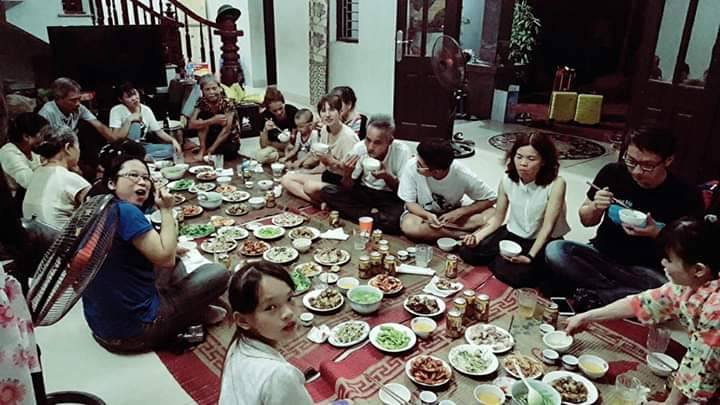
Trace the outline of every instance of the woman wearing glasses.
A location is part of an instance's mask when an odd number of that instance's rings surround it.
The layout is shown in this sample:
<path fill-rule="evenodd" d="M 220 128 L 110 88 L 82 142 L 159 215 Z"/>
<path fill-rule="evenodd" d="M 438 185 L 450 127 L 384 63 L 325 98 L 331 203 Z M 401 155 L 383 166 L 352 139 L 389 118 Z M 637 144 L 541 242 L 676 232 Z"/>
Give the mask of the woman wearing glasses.
<path fill-rule="evenodd" d="M 669 171 L 675 149 L 675 142 L 670 132 L 654 128 L 641 128 L 631 132 L 629 145 L 622 162 L 609 164 L 602 168 L 595 178 L 579 211 L 581 223 L 587 227 L 599 226 L 595 237 L 589 245 L 568 241 L 551 242 L 546 249 L 547 261 L 558 282 L 547 284 L 555 286 L 569 286 L 565 291 L 545 291 L 553 294 L 574 292 L 579 306 L 587 308 L 603 305 L 628 295 L 660 286 L 667 281 L 660 265 L 661 253 L 657 248 L 656 239 L 664 225 L 685 216 L 700 218 L 703 213 L 703 204 L 698 190 L 676 177 Z M 644 226 L 629 226 L 621 223 L 618 215 L 622 204 L 648 215 Z"/>
<path fill-rule="evenodd" d="M 188 326 L 201 323 L 212 324 L 221 322 L 227 313 L 221 306 L 212 305 L 227 288 L 229 273 L 221 266 L 213 263 L 201 266 L 188 275 L 181 261 L 176 261 L 176 254 L 185 253 L 177 248 L 177 228 L 173 215 L 174 197 L 164 188 L 153 197 L 153 186 L 146 163 L 136 157 L 129 156 L 120 160 L 103 175 L 109 190 L 115 195 L 118 219 L 116 231 L 112 246 L 103 265 L 84 293 L 83 304 L 86 319 L 95 339 L 109 351 L 123 353 L 147 351 L 165 346 Z M 146 201 L 153 199 L 161 214 L 160 232 L 154 229 L 141 210 Z"/>

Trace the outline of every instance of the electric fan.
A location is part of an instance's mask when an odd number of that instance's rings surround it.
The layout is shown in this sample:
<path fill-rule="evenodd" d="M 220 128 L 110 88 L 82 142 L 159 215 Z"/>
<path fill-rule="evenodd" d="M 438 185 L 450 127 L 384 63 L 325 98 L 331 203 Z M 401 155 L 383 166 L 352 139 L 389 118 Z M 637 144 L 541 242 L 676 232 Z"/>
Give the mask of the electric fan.
<path fill-rule="evenodd" d="M 448 126 L 451 136 L 451 144 L 456 158 L 462 158 L 474 155 L 475 151 L 473 142 L 463 139 L 463 134 L 460 132 L 453 134 L 454 120 L 458 111 L 461 110 L 462 102 L 466 94 L 464 90 L 465 84 L 465 71 L 466 57 L 461 50 L 459 45 L 455 39 L 447 35 L 442 35 L 436 39 L 433 45 L 431 63 L 433 71 L 441 86 L 452 92 L 452 107 L 448 118 L 449 122 Z"/>

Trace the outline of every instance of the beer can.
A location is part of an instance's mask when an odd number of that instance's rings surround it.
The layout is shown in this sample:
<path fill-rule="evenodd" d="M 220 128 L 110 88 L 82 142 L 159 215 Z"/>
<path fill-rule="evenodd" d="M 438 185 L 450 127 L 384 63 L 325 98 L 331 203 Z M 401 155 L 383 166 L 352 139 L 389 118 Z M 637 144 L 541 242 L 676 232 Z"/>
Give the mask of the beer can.
<path fill-rule="evenodd" d="M 370 263 L 370 256 L 364 255 L 359 257 L 358 270 L 358 274 L 361 279 L 370 279 L 373 275 L 372 269 Z"/>
<path fill-rule="evenodd" d="M 274 193 L 270 190 L 268 190 L 265 195 L 266 203 L 266 207 L 269 208 L 273 208 L 277 205 L 276 204 Z"/>
<path fill-rule="evenodd" d="M 397 266 L 396 261 L 394 256 L 389 254 L 384 256 L 384 267 L 385 273 L 391 276 L 395 276 L 397 273 Z"/>
<path fill-rule="evenodd" d="M 454 339 L 462 336 L 463 332 L 463 327 L 462 323 L 463 321 L 463 317 L 462 313 L 454 309 L 448 312 L 446 324 L 446 330 L 447 336 Z"/>
<path fill-rule="evenodd" d="M 458 273 L 457 268 L 458 257 L 454 255 L 448 255 L 446 259 L 445 268 L 445 277 L 451 279 L 456 278 Z"/>
<path fill-rule="evenodd" d="M 463 298 L 457 298 L 453 300 L 454 305 L 454 309 L 460 312 L 463 317 L 464 315 L 466 310 L 467 304 L 466 300 Z"/>
<path fill-rule="evenodd" d="M 543 321 L 548 324 L 552 325 L 553 327 L 557 328 L 557 326 L 559 315 L 559 309 L 558 304 L 553 302 L 549 302 L 546 306 L 543 313 Z"/>
<path fill-rule="evenodd" d="M 475 307 L 476 295 L 474 290 L 465 290 L 463 293 L 463 297 L 466 301 L 466 307 L 464 315 L 464 320 L 465 324 L 468 324 L 474 322 L 476 318 Z"/>
<path fill-rule="evenodd" d="M 372 233 L 372 242 L 375 244 L 380 244 L 378 243 L 382 240 L 383 234 L 382 230 L 378 229 L 374 229 Z"/>
<path fill-rule="evenodd" d="M 339 222 L 339 212 L 334 210 L 330 212 L 329 217 L 329 225 L 334 227 L 338 226 Z"/>
<path fill-rule="evenodd" d="M 490 297 L 486 294 L 477 294 L 475 301 L 475 315 L 478 322 L 485 323 L 489 323 L 490 305 Z"/>
<path fill-rule="evenodd" d="M 372 275 L 378 274 L 382 272 L 382 268 L 383 264 L 382 259 L 382 255 L 378 252 L 373 251 L 375 252 L 371 252 L 370 257 L 370 271 Z"/>
<path fill-rule="evenodd" d="M 389 255 L 390 251 L 389 250 L 389 246 L 385 245 L 381 245 L 378 249 L 379 254 L 383 257 L 383 261 L 385 257 Z"/>

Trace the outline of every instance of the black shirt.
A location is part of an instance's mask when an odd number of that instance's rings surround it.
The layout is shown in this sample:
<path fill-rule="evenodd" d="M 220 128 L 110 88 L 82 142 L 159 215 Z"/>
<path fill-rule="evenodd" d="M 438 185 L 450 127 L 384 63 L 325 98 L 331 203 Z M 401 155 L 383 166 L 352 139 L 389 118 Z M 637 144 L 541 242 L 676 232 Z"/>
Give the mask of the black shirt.
<path fill-rule="evenodd" d="M 285 119 L 281 120 L 277 119 L 267 108 L 262 114 L 262 117 L 266 120 L 272 120 L 280 131 L 268 131 L 268 139 L 273 142 L 279 142 L 277 137 L 280 132 L 287 129 L 291 131 L 296 128 L 295 120 L 295 116 L 298 110 L 295 106 L 288 104 L 284 104 L 285 112 Z"/>
<path fill-rule="evenodd" d="M 644 189 L 635 182 L 625 166 L 618 163 L 611 163 L 602 168 L 595 178 L 594 184 L 601 188 L 608 187 L 615 197 L 634 209 L 650 214 L 655 221 L 668 224 L 684 216 L 702 217 L 704 208 L 701 196 L 698 190 L 669 173 L 663 183 L 654 189 Z M 664 255 L 660 246 L 652 238 L 630 236 L 623 230 L 622 226 L 613 222 L 606 212 L 596 234 L 593 244 L 602 254 L 623 265 L 637 265 L 659 269 L 661 268 L 660 261 Z M 591 201 L 595 195 L 595 189 L 590 188 L 586 194 Z"/>

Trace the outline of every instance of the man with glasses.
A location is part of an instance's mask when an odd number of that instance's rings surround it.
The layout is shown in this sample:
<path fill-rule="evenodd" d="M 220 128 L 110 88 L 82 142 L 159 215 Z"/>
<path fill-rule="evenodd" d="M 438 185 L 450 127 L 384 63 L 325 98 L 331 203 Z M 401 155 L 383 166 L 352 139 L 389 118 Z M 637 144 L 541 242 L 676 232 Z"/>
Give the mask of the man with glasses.
<path fill-rule="evenodd" d="M 401 174 L 398 189 L 398 195 L 405 203 L 406 211 L 400 219 L 402 232 L 411 239 L 432 241 L 443 236 L 459 238 L 485 225 L 494 214 L 494 205 L 497 197 L 496 192 L 477 177 L 477 175 L 459 162 L 455 162 L 452 148 L 447 141 L 430 139 L 422 141 L 417 148 L 417 156 L 406 164 Z M 468 204 L 462 204 L 465 196 L 472 201 Z"/>
<path fill-rule="evenodd" d="M 574 293 L 579 305 L 585 309 L 609 303 L 628 295 L 660 286 L 668 281 L 661 265 L 662 254 L 655 241 L 664 225 L 684 216 L 702 217 L 703 211 L 702 199 L 697 189 L 687 184 L 669 172 L 675 149 L 675 141 L 670 132 L 654 128 L 641 128 L 631 132 L 629 145 L 622 163 L 611 163 L 602 168 L 593 181 L 595 187 L 591 187 L 579 211 L 581 223 L 587 227 L 599 226 L 595 237 L 589 245 L 568 241 L 554 241 L 546 247 L 546 259 L 553 273 L 553 280 L 547 283 L 546 294 L 558 294 L 557 286 L 566 286 L 564 293 Z M 620 223 L 619 212 L 625 205 L 648 215 L 644 226 L 631 226 Z"/>

